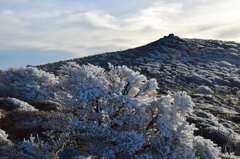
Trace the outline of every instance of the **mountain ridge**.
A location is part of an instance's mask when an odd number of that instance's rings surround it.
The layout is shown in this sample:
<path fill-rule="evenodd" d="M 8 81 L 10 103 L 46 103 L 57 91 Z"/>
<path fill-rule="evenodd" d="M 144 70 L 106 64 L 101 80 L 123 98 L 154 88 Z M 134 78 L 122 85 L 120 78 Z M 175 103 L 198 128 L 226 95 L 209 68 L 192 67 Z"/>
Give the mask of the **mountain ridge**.
<path fill-rule="evenodd" d="M 199 39 L 181 38 L 177 37 L 179 36 L 174 36 L 174 34 L 169 34 L 169 35 L 152 42 L 149 43 L 145 45 L 134 48 L 124 50 L 120 51 L 107 52 L 105 53 L 97 54 L 83 57 L 71 59 L 61 61 L 50 63 L 38 65 L 34 66 L 41 69 L 53 65 L 61 66 L 63 63 L 70 62 L 76 62 L 79 64 L 84 64 L 88 63 L 88 62 L 93 64 L 96 60 L 96 58 L 108 57 L 109 56 L 112 58 L 113 55 L 121 55 L 128 54 L 130 53 L 135 55 L 138 54 L 138 50 L 141 50 L 141 54 L 138 55 L 141 56 L 148 54 L 152 52 L 150 48 L 154 46 L 155 47 L 160 45 L 161 47 L 157 47 L 157 51 L 163 52 L 167 50 L 165 50 L 161 46 L 166 46 L 170 48 L 179 49 L 185 51 L 189 54 L 189 53 L 193 53 L 196 52 L 196 45 L 198 44 L 202 45 L 204 42 L 205 47 L 208 47 L 212 45 L 218 45 L 224 43 L 223 45 L 229 44 L 233 44 L 238 46 L 239 48 L 240 44 L 240 43 L 239 43 L 232 41 L 213 40 L 209 39 Z M 107 65 L 99 65 L 102 67 L 107 67 Z M 54 72 L 54 71 L 48 68 L 47 70 Z M 126 66 L 129 63 L 125 63 Z M 144 53 L 143 52 L 143 51 L 148 51 Z M 186 45 L 181 45 L 184 43 Z M 179 42 L 181 42 L 180 46 Z"/>

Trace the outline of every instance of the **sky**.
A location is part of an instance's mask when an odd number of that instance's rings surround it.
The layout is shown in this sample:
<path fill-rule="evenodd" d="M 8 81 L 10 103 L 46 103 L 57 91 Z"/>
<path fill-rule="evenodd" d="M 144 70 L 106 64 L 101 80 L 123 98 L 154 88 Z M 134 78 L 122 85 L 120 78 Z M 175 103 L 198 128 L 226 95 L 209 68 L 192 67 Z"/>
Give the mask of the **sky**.
<path fill-rule="evenodd" d="M 12 66 L 17 66 L 36 65 L 43 64 L 108 52 L 118 51 L 141 46 L 161 38 L 171 33 L 182 38 L 216 39 L 240 42 L 240 17 L 239 0 L 123 0 L 119 1 L 113 0 L 47 0 L 0 0 L 0 69 L 6 69 Z"/>

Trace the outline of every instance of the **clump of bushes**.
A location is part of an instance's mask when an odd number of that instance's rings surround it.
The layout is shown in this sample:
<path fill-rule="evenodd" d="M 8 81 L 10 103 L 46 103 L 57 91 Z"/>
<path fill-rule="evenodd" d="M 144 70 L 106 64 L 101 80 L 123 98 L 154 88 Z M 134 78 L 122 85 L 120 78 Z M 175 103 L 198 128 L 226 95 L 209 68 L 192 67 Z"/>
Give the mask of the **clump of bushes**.
<path fill-rule="evenodd" d="M 90 64 L 81 66 L 75 63 L 71 62 L 60 68 L 58 76 L 43 71 L 33 67 L 13 67 L 6 70 L 2 71 L 0 78 L 0 92 L 6 92 L 6 95 L 26 101 L 41 100 L 51 100 L 60 103 L 64 106 L 59 110 L 47 117 L 47 120 L 38 123 L 41 128 L 44 132 L 45 138 L 35 138 L 32 136 L 20 143 L 15 143 L 15 146 L 8 146 L 0 149 L 6 151 L 5 156 L 10 155 L 13 150 L 17 152 L 21 156 L 31 158 L 48 158 L 61 157 L 71 153 L 77 158 L 83 158 L 89 156 L 95 156 L 99 158 L 167 158 L 171 159 L 176 158 L 202 158 L 200 159 L 218 158 L 222 155 L 219 148 L 212 142 L 201 137 L 192 135 L 195 127 L 186 122 L 186 114 L 192 113 L 194 104 L 186 92 L 178 92 L 162 97 L 154 97 L 150 94 L 155 94 L 158 87 L 157 83 L 155 79 L 149 79 L 145 76 L 124 66 L 115 66 L 109 65 L 109 71 L 99 67 Z M 6 135 L 1 138 L 6 139 Z"/>

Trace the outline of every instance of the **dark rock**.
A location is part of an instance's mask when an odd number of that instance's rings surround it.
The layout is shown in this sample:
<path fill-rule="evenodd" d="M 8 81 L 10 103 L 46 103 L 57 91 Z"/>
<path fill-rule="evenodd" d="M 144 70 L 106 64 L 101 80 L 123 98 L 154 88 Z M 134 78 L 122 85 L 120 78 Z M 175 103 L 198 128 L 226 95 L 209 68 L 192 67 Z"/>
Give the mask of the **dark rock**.
<path fill-rule="evenodd" d="M 204 138 L 212 140 L 213 142 L 222 147 L 222 152 L 233 152 L 236 154 L 240 154 L 240 150 L 238 148 L 240 145 L 240 134 L 237 133 L 233 131 L 234 129 L 238 128 L 237 124 L 233 123 L 233 122 L 222 119 L 218 119 L 211 114 L 201 111 L 195 114 L 188 117 L 187 120 L 190 123 L 194 123 L 198 129 L 194 133 L 195 135 L 199 135 L 204 137 Z"/>
<path fill-rule="evenodd" d="M 210 95 L 205 95 L 201 97 L 204 99 L 207 100 L 213 100 L 213 97 Z"/>
<path fill-rule="evenodd" d="M 2 118 L 3 119 L 4 119 L 8 113 L 8 112 L 2 109 L 0 109 L 0 122 Z"/>
<path fill-rule="evenodd" d="M 240 96 L 240 91 L 238 91 L 237 94 L 237 96 Z"/>
<path fill-rule="evenodd" d="M 40 126 L 45 122 L 43 121 L 47 121 L 50 116 L 53 115 L 53 112 L 35 111 L 15 111 L 13 112 L 8 112 L 8 113 L 5 118 L 1 119 L 0 125 L 0 129 L 3 129 L 9 136 L 9 138 L 15 142 L 19 142 L 23 140 L 24 138 L 27 139 L 32 134 L 37 134 L 41 135 L 41 132 L 43 132 L 43 128 Z"/>
<path fill-rule="evenodd" d="M 68 147 L 70 148 L 67 148 L 62 152 L 59 154 L 59 159 L 71 159 L 72 157 L 76 157 L 80 156 L 78 152 L 72 148 Z"/>
<path fill-rule="evenodd" d="M 225 86 L 231 86 L 231 82 L 229 82 L 229 81 L 222 78 L 217 77 L 219 78 L 215 77 L 211 77 L 207 79 L 210 80 L 214 83 L 217 83 L 218 85 Z"/>
<path fill-rule="evenodd" d="M 0 98 L 0 109 L 2 109 L 8 111 L 22 110 L 27 111 L 39 111 L 33 107 L 26 102 L 19 100 L 15 98 Z"/>
<path fill-rule="evenodd" d="M 58 103 L 53 101 L 49 101 L 48 99 L 48 101 L 34 100 L 35 101 L 31 101 L 30 104 L 31 105 L 37 109 L 44 111 L 48 111 L 61 109 L 62 107 L 62 105 Z"/>
<path fill-rule="evenodd" d="M 234 87 L 231 89 L 231 93 L 235 95 L 238 95 L 239 88 L 235 87 Z"/>
<path fill-rule="evenodd" d="M 204 96 L 201 94 L 191 94 L 190 96 L 193 98 L 202 98 Z"/>
<path fill-rule="evenodd" d="M 231 83 L 232 87 L 236 87 L 240 88 L 240 80 L 236 77 L 230 77 L 226 79 L 229 80 Z"/>
<path fill-rule="evenodd" d="M 227 102 L 223 101 L 220 102 L 223 104 L 227 104 Z"/>
<path fill-rule="evenodd" d="M 174 34 L 172 33 L 168 35 L 168 38 L 173 38 L 174 36 Z"/>
<path fill-rule="evenodd" d="M 196 91 L 197 93 L 206 94 L 211 94 L 214 92 L 207 86 L 199 86 Z"/>
<path fill-rule="evenodd" d="M 227 105 L 236 105 L 235 101 L 231 99 L 228 99 L 227 103 L 229 104 Z"/>
<path fill-rule="evenodd" d="M 196 114 L 198 117 L 205 118 L 211 118 L 211 117 L 208 113 L 202 112 L 200 112 Z"/>

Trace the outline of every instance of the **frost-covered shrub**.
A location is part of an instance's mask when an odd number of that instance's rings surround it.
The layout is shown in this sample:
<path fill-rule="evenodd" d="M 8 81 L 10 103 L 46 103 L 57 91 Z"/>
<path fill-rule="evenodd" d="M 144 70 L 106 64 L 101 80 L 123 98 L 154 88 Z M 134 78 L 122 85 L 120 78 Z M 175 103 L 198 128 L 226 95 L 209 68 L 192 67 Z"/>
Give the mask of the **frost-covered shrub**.
<path fill-rule="evenodd" d="M 157 110 L 153 113 L 155 113 L 148 124 L 146 130 L 151 130 L 147 138 L 146 146 L 150 147 L 146 152 L 140 155 L 140 158 L 202 158 L 208 158 L 210 157 L 202 157 L 205 156 L 211 156 L 210 158 L 214 158 L 218 158 L 220 150 L 212 141 L 206 140 L 207 145 L 201 144 L 201 143 L 199 138 L 194 136 L 193 132 L 195 129 L 194 125 L 189 125 L 186 121 L 185 117 L 188 113 L 192 113 L 193 109 L 192 108 L 193 104 L 190 97 L 184 92 L 178 92 L 173 95 L 165 96 L 160 99 L 155 99 L 150 103 L 151 110 Z M 204 151 L 201 152 L 197 151 L 196 147 L 200 148 L 204 146 Z M 202 140 L 206 139 L 201 139 Z"/>
<path fill-rule="evenodd" d="M 49 130 L 44 133 L 47 142 L 43 142 L 39 139 L 35 142 L 33 136 L 20 147 L 28 146 L 29 151 L 25 152 L 33 156 L 34 154 L 48 158 L 53 155 L 55 156 L 64 154 L 66 147 L 74 147 L 74 152 L 72 153 L 82 155 L 74 158 L 83 158 L 80 156 L 96 156 L 99 158 L 155 158 L 174 159 L 183 158 L 193 159 L 198 158 L 204 159 L 220 157 L 220 149 L 212 142 L 199 137 L 195 137 L 193 133 L 195 127 L 186 122 L 186 115 L 193 112 L 193 102 L 186 92 L 178 92 L 161 98 L 151 97 L 156 91 L 158 87 L 155 79 L 147 79 L 147 77 L 124 66 L 115 67 L 109 64 L 110 71 L 107 71 L 102 68 L 90 64 L 81 66 L 72 62 L 62 67 L 59 72 L 61 76 L 55 80 L 63 87 L 49 87 L 49 92 L 53 92 L 55 101 L 61 100 L 66 107 L 60 112 L 56 112 L 50 116 L 43 122 L 39 123 L 44 130 Z M 35 98 L 33 95 L 28 98 Z M 20 79 L 18 83 L 23 83 Z M 55 85 L 53 82 L 50 86 Z"/>
<path fill-rule="evenodd" d="M 93 102 L 98 102 L 98 98 L 99 99 L 107 95 L 125 95 L 133 97 L 142 96 L 151 94 L 156 93 L 157 83 L 155 79 L 147 80 L 147 77 L 139 73 L 132 70 L 125 66 L 119 67 L 121 66 L 115 67 L 109 64 L 110 70 L 111 71 L 107 72 L 102 68 L 90 64 L 81 66 L 73 62 L 69 62 L 67 65 L 63 66 L 59 72 L 65 75 L 61 77 L 61 79 L 63 88 L 62 88 L 65 92 L 69 93 L 67 97 L 71 99 L 68 105 L 72 104 L 75 105 L 81 103 L 86 103 L 90 101 Z"/>
<path fill-rule="evenodd" d="M 237 77 L 230 77 L 225 79 L 229 80 L 231 83 L 232 87 L 236 87 L 240 88 L 240 79 Z"/>
<path fill-rule="evenodd" d="M 11 145 L 13 143 L 9 140 L 8 140 L 7 136 L 8 138 L 8 136 L 4 130 L 0 129 L 0 146 L 2 146 Z"/>
<path fill-rule="evenodd" d="M 93 155 L 97 155 L 98 157 L 113 158 L 184 158 L 210 158 L 218 158 L 221 150 L 209 140 L 193 136 L 194 125 L 189 125 L 186 121 L 185 115 L 192 112 L 192 102 L 190 97 L 185 93 L 178 92 L 178 93 L 157 99 L 158 98 L 149 98 L 141 99 L 141 103 L 134 103 L 142 107 L 142 111 L 135 111 L 131 114 L 128 109 L 128 117 L 122 112 L 115 111 L 114 115 L 107 111 L 103 114 L 106 120 L 97 117 L 98 113 L 91 112 L 92 117 L 89 121 L 88 115 L 84 116 L 86 112 L 78 114 L 83 116 L 75 116 L 74 113 L 62 114 L 58 114 L 54 120 L 48 122 L 45 126 L 52 127 L 54 131 L 48 134 L 51 136 L 60 132 L 62 133 L 57 135 L 62 139 L 61 143 L 76 145 L 77 143 L 76 150 L 84 146 L 86 156 Z"/>
<path fill-rule="evenodd" d="M 67 65 L 63 66 L 59 72 L 65 76 L 60 76 L 62 86 L 62 90 L 68 94 L 62 94 L 60 95 L 65 96 L 65 101 L 67 105 L 76 105 L 80 103 L 86 103 L 89 101 L 94 101 L 102 96 L 107 93 L 108 89 L 108 80 L 107 82 L 104 76 L 104 73 L 105 75 L 104 69 L 97 66 L 91 65 L 86 65 L 80 66 L 74 62 L 69 62 Z M 67 99 L 71 99 L 68 102 L 71 102 L 67 104 L 67 100 Z"/>
<path fill-rule="evenodd" d="M 120 66 L 114 67 L 111 65 L 109 65 L 110 69 L 111 69 L 107 74 L 106 78 L 107 78 L 110 84 L 110 88 L 111 92 L 109 93 L 115 93 L 121 95 L 126 95 L 130 97 L 135 97 L 149 95 L 156 93 L 156 89 L 158 89 L 157 83 L 155 79 L 153 79 L 147 80 L 147 77 L 143 75 L 139 74 L 141 73 L 137 71 L 134 71 L 126 66 Z"/>
<path fill-rule="evenodd" d="M 69 113 L 57 114 L 42 126 L 46 129 L 51 128 L 51 132 L 46 133 L 49 137 L 54 135 L 67 145 L 73 146 L 79 151 L 84 149 L 84 156 L 92 155 L 107 158 L 188 158 L 218 158 L 221 150 L 209 140 L 202 139 L 193 135 L 195 127 L 186 122 L 186 117 L 187 113 L 192 113 L 193 109 L 193 103 L 188 95 L 184 92 L 178 92 L 174 94 L 159 98 L 154 98 L 148 95 L 155 93 L 158 87 L 155 79 L 148 80 L 146 77 L 124 66 L 114 67 L 110 64 L 110 70 L 108 71 L 93 65 L 86 65 L 80 66 L 75 63 L 68 63 L 59 71 L 65 75 L 61 78 L 64 88 L 62 90 L 68 93 L 67 104 L 70 109 Z M 208 145 L 201 149 L 205 145 L 201 143 L 208 143 Z M 60 143 L 57 147 L 61 148 Z"/>
<path fill-rule="evenodd" d="M 31 136 L 29 136 L 31 137 L 27 140 L 24 139 L 24 141 L 20 143 L 15 145 L 14 148 L 17 153 L 18 153 L 19 157 L 22 157 L 28 159 L 51 159 L 56 157 L 54 153 L 51 152 L 51 148 L 49 144 L 45 143 L 38 138 L 38 136 L 36 140 L 35 137 Z"/>
<path fill-rule="evenodd" d="M 35 108 L 40 110 L 41 112 L 41 110 L 46 111 L 50 111 L 55 110 L 53 111 L 59 110 L 63 107 L 62 106 L 60 103 L 49 100 L 43 100 L 45 101 L 37 100 L 33 100 L 35 101 L 31 101 L 30 104 L 31 105 Z"/>
<path fill-rule="evenodd" d="M 36 151 L 32 144 L 28 142 L 24 142 L 24 143 L 17 145 L 16 144 L 16 149 L 21 156 L 27 159 L 44 159 L 44 157 L 40 155 L 36 154 Z"/>
<path fill-rule="evenodd" d="M 226 61 L 222 61 L 218 63 L 219 66 L 224 67 L 231 67 L 232 65 L 232 64 Z"/>
<path fill-rule="evenodd" d="M 15 97 L 15 98 L 27 100 L 31 100 L 35 99 L 44 100 L 51 98 L 51 94 L 54 90 L 54 86 L 59 82 L 57 77 L 54 75 L 38 69 L 34 67 L 16 67 L 12 66 L 14 67 L 9 68 L 1 73 L 0 80 L 1 85 L 0 86 L 0 92 L 5 96 Z"/>
<path fill-rule="evenodd" d="M 67 159 L 75 157 L 78 157 L 79 155 L 77 151 L 72 148 L 66 148 L 64 151 L 59 154 L 59 158 L 62 159 Z"/>
<path fill-rule="evenodd" d="M 207 86 L 199 86 L 196 91 L 197 93 L 206 94 L 210 94 L 214 92 Z"/>

